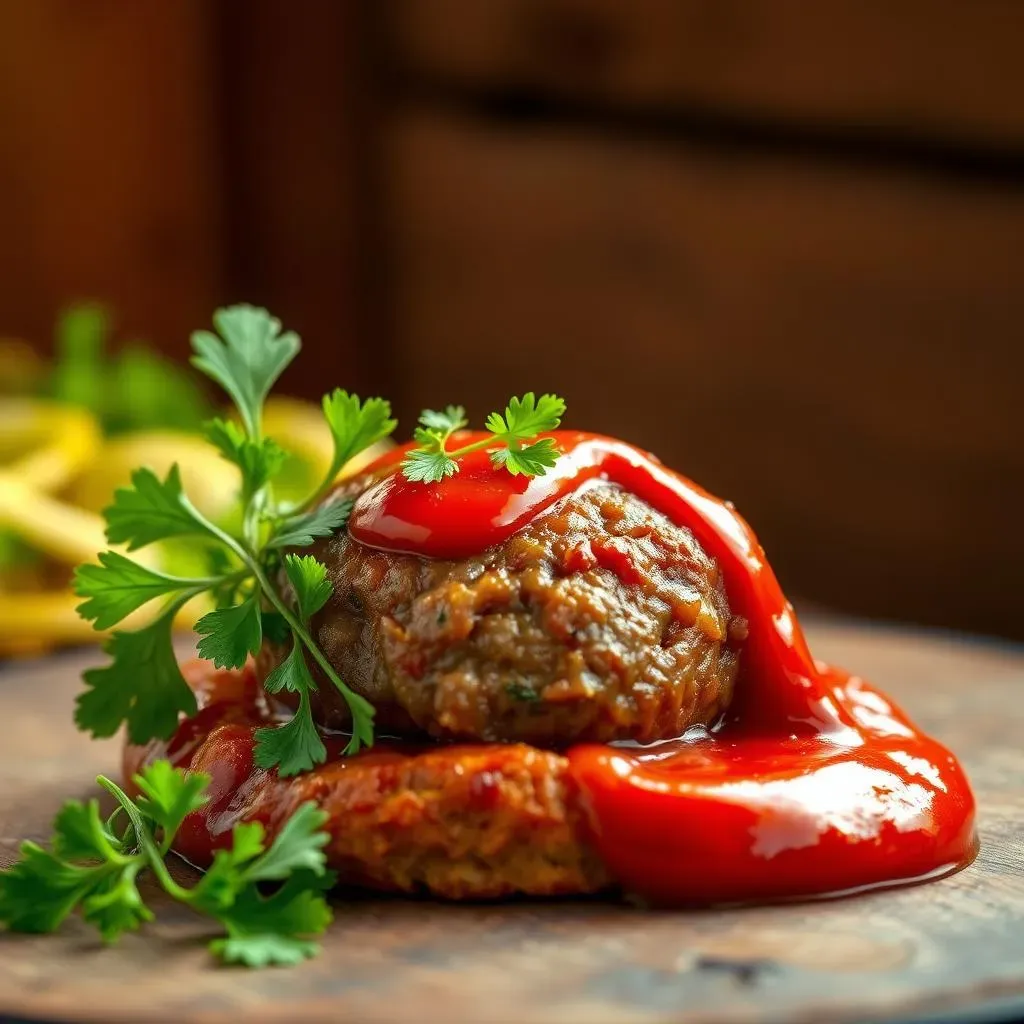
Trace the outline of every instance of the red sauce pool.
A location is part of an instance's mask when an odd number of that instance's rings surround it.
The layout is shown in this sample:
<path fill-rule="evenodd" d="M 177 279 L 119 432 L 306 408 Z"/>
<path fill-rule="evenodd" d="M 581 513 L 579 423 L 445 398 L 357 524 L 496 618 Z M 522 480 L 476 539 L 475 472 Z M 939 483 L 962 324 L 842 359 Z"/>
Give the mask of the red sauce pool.
<path fill-rule="evenodd" d="M 661 904 L 716 903 L 828 895 L 934 877 L 968 864 L 976 852 L 973 796 L 959 763 L 944 747 L 922 734 L 885 697 L 858 678 L 815 661 L 757 539 L 734 509 L 631 445 L 592 434 L 562 431 L 551 434 L 563 454 L 544 478 L 515 477 L 492 467 L 484 450 L 464 458 L 459 474 L 435 485 L 416 484 L 392 472 L 359 496 L 348 524 L 352 539 L 371 546 L 440 558 L 461 558 L 501 542 L 563 497 L 596 478 L 632 492 L 693 534 L 720 566 L 732 610 L 749 622 L 733 707 L 715 730 L 647 747 L 584 745 L 569 750 L 570 765 L 590 807 L 596 846 L 624 890 Z M 237 750 L 224 751 L 205 822 L 194 823 L 181 851 L 201 864 L 224 831 L 210 825 L 239 818 L 246 790 L 259 783 L 251 763 L 251 725 L 238 724 Z M 171 756 L 188 761 L 188 738 L 171 740 Z M 397 464 L 405 450 L 399 448 L 371 467 L 383 471 Z M 235 693 L 213 703 L 229 716 L 240 701 Z M 250 680 L 249 706 L 235 721 L 253 713 L 256 685 Z M 469 443 L 484 435 L 464 434 L 457 443 Z"/>

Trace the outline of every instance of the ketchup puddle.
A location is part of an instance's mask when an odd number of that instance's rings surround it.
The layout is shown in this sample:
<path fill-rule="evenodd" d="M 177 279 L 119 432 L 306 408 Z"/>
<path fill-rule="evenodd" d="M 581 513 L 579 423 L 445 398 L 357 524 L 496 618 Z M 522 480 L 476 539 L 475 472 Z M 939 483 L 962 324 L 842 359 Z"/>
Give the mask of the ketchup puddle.
<path fill-rule="evenodd" d="M 570 769 L 589 807 L 595 846 L 624 891 L 657 904 L 716 904 L 833 895 L 933 878 L 969 864 L 977 851 L 973 794 L 955 757 L 919 731 L 885 696 L 855 676 L 813 660 L 792 607 L 785 598 L 756 537 L 735 509 L 628 444 L 591 434 L 562 431 L 552 433 L 562 455 L 545 477 L 516 477 L 492 467 L 485 451 L 466 456 L 457 475 L 427 487 L 390 472 L 357 499 L 348 525 L 352 538 L 370 546 L 436 558 L 462 558 L 500 543 L 560 499 L 592 481 L 606 481 L 630 491 L 692 534 L 720 567 L 732 611 L 748 621 L 732 707 L 716 730 L 646 747 L 583 745 L 568 750 Z M 251 694 L 245 713 L 235 696 L 219 706 L 233 721 L 230 746 L 201 768 L 220 772 L 204 824 L 184 838 L 182 853 L 202 864 L 225 836 L 214 824 L 230 829 L 268 777 L 252 767 L 251 750 L 257 697 Z M 316 777 L 343 769 L 344 761 L 319 767 L 293 783 L 315 792 Z M 370 470 L 395 469 L 405 449 L 397 449 Z M 174 741 L 174 760 L 186 762 L 190 743 Z M 470 443 L 484 435 L 461 434 L 456 443 Z M 382 751 L 356 757 L 408 756 Z"/>

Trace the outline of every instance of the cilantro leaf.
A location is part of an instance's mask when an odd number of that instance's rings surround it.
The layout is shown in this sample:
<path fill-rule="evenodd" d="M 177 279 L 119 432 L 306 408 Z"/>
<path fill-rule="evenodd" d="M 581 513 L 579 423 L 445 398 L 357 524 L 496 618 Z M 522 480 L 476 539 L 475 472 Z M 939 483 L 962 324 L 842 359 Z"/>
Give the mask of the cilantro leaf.
<path fill-rule="evenodd" d="M 554 394 L 542 394 L 538 400 L 532 392 L 528 392 L 520 398 L 512 397 L 506 407 L 504 418 L 498 412 L 492 412 L 487 418 L 486 427 L 500 439 L 521 441 L 528 440 L 543 432 L 554 430 L 559 426 L 566 407 L 564 400 Z"/>
<path fill-rule="evenodd" d="M 0 919 L 13 931 L 43 933 L 54 931 L 84 897 L 100 883 L 105 874 L 101 867 L 76 865 L 65 861 L 30 840 L 20 846 L 20 859 L 10 868 L 0 874 Z"/>
<path fill-rule="evenodd" d="M 509 446 L 491 451 L 490 456 L 493 463 L 504 467 L 513 475 L 523 475 L 532 476 L 543 475 L 547 469 L 555 465 L 559 453 L 554 440 L 550 438 L 546 438 L 524 447 Z"/>
<path fill-rule="evenodd" d="M 326 749 L 312 720 L 308 689 L 301 689 L 300 694 L 300 703 L 291 720 L 279 726 L 260 728 L 255 731 L 256 744 L 253 761 L 258 767 L 268 769 L 276 767 L 279 777 L 288 777 L 308 770 L 325 759 Z"/>
<path fill-rule="evenodd" d="M 319 953 L 319 945 L 304 936 L 316 936 L 323 933 L 332 920 L 331 908 L 321 894 L 333 881 L 332 875 L 300 870 L 290 875 L 285 884 L 270 896 L 262 896 L 255 885 L 249 886 L 240 893 L 230 908 L 221 915 L 228 930 L 227 938 L 215 940 L 210 947 L 212 952 L 228 963 L 241 963 L 251 967 L 262 967 L 272 965 L 293 965 Z"/>
<path fill-rule="evenodd" d="M 464 407 L 460 406 L 449 405 L 442 411 L 424 410 L 419 417 L 419 422 L 425 429 L 442 431 L 450 434 L 466 426 L 467 421 Z"/>
<path fill-rule="evenodd" d="M 345 688 L 343 695 L 352 714 L 352 736 L 344 752 L 348 754 L 356 753 L 362 746 L 371 747 L 374 741 L 373 722 L 375 711 L 374 707 L 361 695 Z"/>
<path fill-rule="evenodd" d="M 244 496 L 250 497 L 266 485 L 282 469 L 288 454 L 272 438 L 263 438 L 258 441 L 250 439 L 236 423 L 216 418 L 204 424 L 203 432 L 208 441 L 215 446 L 226 460 L 239 467 L 242 476 Z"/>
<path fill-rule="evenodd" d="M 81 902 L 83 919 L 97 928 L 105 944 L 113 943 L 124 932 L 137 929 L 144 923 L 154 920 L 154 914 L 143 902 L 136 884 L 136 877 L 143 864 L 139 862 L 120 872 L 105 874 Z"/>
<path fill-rule="evenodd" d="M 301 620 L 306 622 L 323 607 L 333 593 L 333 588 L 327 577 L 326 567 L 311 555 L 300 556 L 293 554 L 287 554 L 284 559 L 285 573 L 294 590 Z"/>
<path fill-rule="evenodd" d="M 197 709 L 195 696 L 182 676 L 171 643 L 171 622 L 177 607 L 173 604 L 162 616 L 143 629 L 133 632 L 116 631 L 103 647 L 113 660 L 109 666 L 87 670 L 82 676 L 87 688 L 77 699 L 75 720 L 79 727 L 97 737 L 113 736 L 122 723 L 127 723 L 129 739 L 134 743 L 143 743 L 155 737 L 168 738 L 177 726 L 179 713 L 195 714 Z"/>
<path fill-rule="evenodd" d="M 191 893 L 192 905 L 206 913 L 216 915 L 232 904 L 237 896 L 248 883 L 245 871 L 248 864 L 264 852 L 264 827 L 258 822 L 242 822 L 233 827 L 232 834 L 232 844 L 230 848 L 217 850 L 213 861 Z"/>
<path fill-rule="evenodd" d="M 246 305 L 237 305 L 216 311 L 213 320 L 220 338 L 207 331 L 195 331 L 192 336 L 192 365 L 224 388 L 236 404 L 250 438 L 258 438 L 261 431 L 262 407 L 273 384 L 299 351 L 301 344 L 298 336 L 291 332 L 281 333 L 281 323 L 264 309 Z"/>
<path fill-rule="evenodd" d="M 108 629 L 139 608 L 158 597 L 194 586 L 197 581 L 169 576 L 143 566 L 111 550 L 98 555 L 99 565 L 87 564 L 76 567 L 74 575 L 74 593 L 88 599 L 76 607 L 80 617 L 93 621 L 95 629 Z"/>
<path fill-rule="evenodd" d="M 55 819 L 52 844 L 54 855 L 66 860 L 115 859 L 122 852 L 120 842 L 109 833 L 100 815 L 98 801 L 93 799 L 85 803 L 73 800 L 66 801 Z"/>
<path fill-rule="evenodd" d="M 276 500 L 273 483 L 285 474 L 285 454 L 275 442 L 261 436 L 262 410 L 268 391 L 300 348 L 298 338 L 262 309 L 238 305 L 214 313 L 215 334 L 201 330 L 193 336 L 194 365 L 225 389 L 236 404 L 242 423 L 216 418 L 205 425 L 206 439 L 241 472 L 240 507 L 230 514 L 234 534 L 207 520 L 186 497 L 177 465 L 162 479 L 145 467 L 133 473 L 131 486 L 118 490 L 106 514 L 108 539 L 130 549 L 182 537 L 202 535 L 212 574 L 204 578 L 180 578 L 146 568 L 115 552 L 102 553 L 98 565 L 81 568 L 75 576 L 81 615 L 108 629 L 155 598 L 170 599 L 155 623 L 135 633 L 117 631 L 106 644 L 112 663 L 85 673 L 86 689 L 77 702 L 76 722 L 96 735 L 110 735 L 126 722 L 130 739 L 137 744 L 173 733 L 180 712 L 193 713 L 197 703 L 178 670 L 171 644 L 171 618 L 192 597 L 207 591 L 215 608 L 196 623 L 199 654 L 220 667 L 238 667 L 259 650 L 264 638 L 282 646 L 291 636 L 295 652 L 276 678 L 305 696 L 296 719 L 276 732 L 263 751 L 272 750 L 287 774 L 327 755 L 310 719 L 308 693 L 316 688 L 304 658 L 311 655 L 349 703 L 353 716 L 352 749 L 372 743 L 373 707 L 352 693 L 331 666 L 306 628 L 309 620 L 328 600 L 332 591 L 323 566 L 309 558 L 282 557 L 283 549 L 305 546 L 344 527 L 353 506 L 350 498 L 314 508 L 344 463 L 394 430 L 389 403 L 375 397 L 364 401 L 340 389 L 324 398 L 323 409 L 334 447 L 333 466 L 319 490 L 297 507 Z M 294 608 L 281 591 L 287 577 L 295 593 Z M 440 416 L 453 426 L 458 412 L 452 407 Z"/>
<path fill-rule="evenodd" d="M 158 760 L 147 766 L 144 771 L 134 776 L 133 780 L 141 795 L 135 800 L 140 812 L 167 835 L 176 833 L 185 817 L 206 804 L 207 800 L 204 792 L 210 781 L 210 776 L 202 773 L 185 774 L 173 767 L 166 760 Z"/>
<path fill-rule="evenodd" d="M 285 519 L 276 533 L 267 544 L 268 548 L 301 547 L 311 545 L 315 538 L 329 536 L 341 529 L 348 521 L 353 505 L 353 498 L 346 498 Z"/>
<path fill-rule="evenodd" d="M 148 468 L 139 468 L 131 475 L 132 487 L 116 489 L 113 504 L 103 512 L 107 524 L 106 537 L 112 544 L 126 544 L 129 551 L 143 547 L 154 542 L 177 536 L 192 535 L 207 532 L 207 527 L 184 497 L 178 465 L 173 464 L 163 482 Z"/>
<path fill-rule="evenodd" d="M 287 657 L 278 664 L 267 676 L 264 682 L 264 689 L 269 693 L 278 693 L 284 690 L 297 693 L 313 688 L 314 684 L 306 664 L 301 644 L 296 641 Z"/>
<path fill-rule="evenodd" d="M 217 668 L 241 668 L 250 655 L 256 656 L 262 642 L 261 612 L 258 598 L 255 593 L 240 604 L 216 609 L 202 616 L 195 625 L 195 630 L 200 638 L 196 649 L 200 657 L 212 661 Z"/>
<path fill-rule="evenodd" d="M 291 627 L 283 615 L 275 611 L 263 611 L 262 616 L 262 621 L 264 640 L 276 645 L 282 645 L 287 642 L 292 635 Z"/>
<path fill-rule="evenodd" d="M 305 802 L 295 811 L 278 833 L 270 848 L 246 870 L 246 878 L 250 881 L 282 880 L 301 868 L 322 876 L 326 870 L 326 857 L 324 849 L 331 837 L 322 829 L 329 816 L 312 802 Z"/>
<path fill-rule="evenodd" d="M 433 483 L 438 482 L 458 472 L 458 465 L 456 461 L 443 451 L 435 450 L 413 449 L 404 458 L 402 464 L 402 470 L 407 479 L 414 482 Z"/>
<path fill-rule="evenodd" d="M 330 839 L 322 829 L 327 816 L 312 803 L 302 804 L 280 829 L 269 848 L 265 847 L 263 826 L 257 822 L 241 823 L 233 828 L 231 848 L 218 850 L 208 871 L 192 889 L 181 887 L 170 875 L 163 860 L 185 816 L 203 805 L 208 776 L 189 775 L 161 760 L 144 767 L 134 780 L 144 794 L 134 802 L 120 787 L 101 775 L 96 780 L 118 800 L 119 811 L 128 815 L 130 842 L 117 839 L 99 816 L 97 800 L 67 802 L 56 817 L 51 851 L 27 840 L 21 845 L 19 861 L 0 873 L 0 922 L 14 932 L 52 932 L 77 908 L 107 943 L 155 918 L 151 909 L 144 904 L 137 882 L 140 872 L 148 868 L 170 897 L 217 920 L 226 933 L 209 944 L 210 951 L 224 961 L 255 966 L 296 963 L 319 952 L 315 937 L 324 932 L 333 914 L 323 895 L 336 879 L 327 869 L 324 848 Z M 282 883 L 269 896 L 260 889 L 268 882 Z M 158 847 L 151 826 L 164 832 Z"/>
<path fill-rule="evenodd" d="M 463 407 L 449 406 L 443 413 L 425 409 L 420 418 L 420 426 L 414 432 L 415 446 L 406 453 L 402 463 L 402 473 L 412 482 L 437 483 L 459 471 L 459 461 L 463 456 L 487 448 L 493 465 L 505 468 L 513 475 L 539 476 L 555 464 L 559 453 L 554 438 L 544 438 L 530 443 L 538 434 L 558 427 L 565 410 L 565 400 L 551 394 L 541 395 L 539 399 L 530 391 L 520 398 L 512 397 L 503 414 L 492 412 L 487 419 L 486 425 L 492 436 L 451 449 L 446 446 L 452 432 L 466 425 Z"/>
<path fill-rule="evenodd" d="M 373 444 L 390 435 L 397 425 L 397 420 L 391 418 L 391 404 L 380 398 L 369 398 L 362 403 L 358 396 L 338 388 L 323 398 L 323 411 L 331 432 L 334 445 L 334 455 L 326 482 L 331 482 L 340 470 L 355 456 Z"/>

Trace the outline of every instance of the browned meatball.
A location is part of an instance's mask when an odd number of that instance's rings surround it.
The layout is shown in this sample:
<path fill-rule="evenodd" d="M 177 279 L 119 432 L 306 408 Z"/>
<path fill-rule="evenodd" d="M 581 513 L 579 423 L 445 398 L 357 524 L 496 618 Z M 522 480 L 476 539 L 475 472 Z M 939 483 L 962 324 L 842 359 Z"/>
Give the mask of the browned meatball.
<path fill-rule="evenodd" d="M 409 734 L 425 732 L 437 738 L 523 741 L 552 747 L 576 741 L 653 740 L 680 735 L 689 725 L 712 722 L 730 702 L 737 666 L 741 624 L 733 622 L 718 569 L 687 529 L 676 526 L 637 497 L 609 485 L 597 485 L 570 495 L 506 542 L 467 560 L 443 561 L 374 550 L 353 541 L 344 531 L 313 546 L 312 553 L 326 564 L 335 594 L 312 624 L 318 643 L 346 683 L 378 706 L 378 730 Z M 318 719 L 327 726 L 343 728 L 349 718 L 343 699 L 326 679 L 319 677 Z M 267 648 L 258 662 L 264 676 L 282 654 Z M 341 494 L 359 493 L 365 479 L 348 483 Z"/>
<path fill-rule="evenodd" d="M 590 843 L 589 826 L 565 757 L 523 745 L 445 746 L 411 754 L 374 750 L 284 782 L 272 776 L 249 797 L 254 801 L 250 818 L 267 820 L 272 833 L 304 802 L 313 799 L 328 815 L 328 864 L 345 884 L 405 892 L 420 890 L 453 899 L 495 898 L 518 893 L 540 896 L 595 892 L 610 885 L 610 875 Z"/>
<path fill-rule="evenodd" d="M 195 662 L 182 667 L 197 695 L 200 713 L 183 721 L 172 740 L 125 747 L 124 776 L 129 792 L 138 792 L 132 779 L 145 763 L 169 757 L 176 766 L 212 775 L 211 803 L 188 818 L 176 838 L 175 849 L 195 864 L 205 866 L 239 821 L 261 822 L 272 838 L 301 804 L 312 800 L 327 813 L 327 865 L 338 873 L 340 883 L 403 892 L 422 890 L 454 899 L 494 898 L 520 892 L 536 896 L 595 892 L 612 881 L 591 842 L 591 828 L 566 757 L 520 744 L 431 745 L 382 742 L 354 756 L 341 756 L 338 738 L 327 737 L 329 761 L 300 775 L 284 779 L 253 766 L 254 731 L 274 720 L 249 670 L 217 673 L 208 662 Z"/>

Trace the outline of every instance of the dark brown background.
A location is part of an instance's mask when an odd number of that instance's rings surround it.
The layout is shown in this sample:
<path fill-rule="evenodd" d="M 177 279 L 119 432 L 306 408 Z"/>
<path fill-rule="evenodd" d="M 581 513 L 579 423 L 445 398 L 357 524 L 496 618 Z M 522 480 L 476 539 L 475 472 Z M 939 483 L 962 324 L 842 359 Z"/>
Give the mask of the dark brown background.
<path fill-rule="evenodd" d="M 736 502 L 757 527 L 790 591 L 847 610 L 1024 637 L 1019 579 L 1024 569 L 1024 458 L 1018 398 L 1024 373 L 1024 6 L 1014 0 L 906 0 L 902 4 L 789 0 L 365 0 L 174 0 L 0 0 L 0 330 L 47 343 L 56 309 L 73 297 L 96 296 L 115 306 L 123 333 L 143 335 L 177 355 L 217 302 L 244 299 L 265 304 L 306 336 L 307 350 L 288 385 L 311 395 L 333 382 L 394 397 L 407 428 L 421 406 L 461 400 L 478 416 L 518 389 L 559 389 L 569 400 L 571 424 L 625 435 Z"/>

